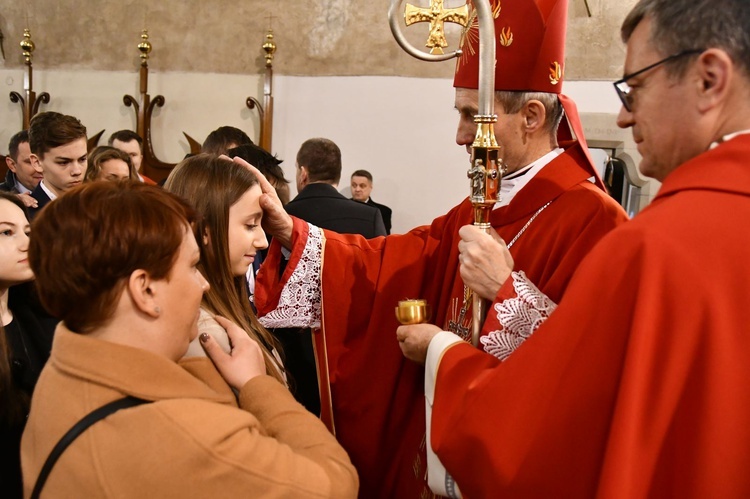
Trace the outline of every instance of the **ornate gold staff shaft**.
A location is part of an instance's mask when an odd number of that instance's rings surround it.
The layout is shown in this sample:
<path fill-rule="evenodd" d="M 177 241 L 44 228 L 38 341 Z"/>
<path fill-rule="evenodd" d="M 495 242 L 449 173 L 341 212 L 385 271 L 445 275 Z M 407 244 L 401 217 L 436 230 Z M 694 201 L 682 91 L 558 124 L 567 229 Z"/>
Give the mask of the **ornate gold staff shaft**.
<path fill-rule="evenodd" d="M 468 173 L 471 186 L 471 201 L 474 208 L 474 225 L 488 233 L 491 229 L 490 216 L 494 205 L 498 200 L 498 192 L 501 176 L 499 156 L 499 147 L 494 132 L 494 124 L 497 120 L 494 110 L 495 66 L 495 39 L 494 20 L 491 7 L 488 0 L 475 0 L 474 4 L 477 12 L 479 41 L 479 66 L 478 113 L 475 117 L 477 128 L 475 139 L 472 145 L 471 166 Z M 471 343 L 478 347 L 480 334 L 487 312 L 487 302 L 474 292 L 472 296 L 472 320 Z"/>
<path fill-rule="evenodd" d="M 494 124 L 497 120 L 496 115 L 478 115 L 474 118 L 477 125 L 477 132 L 472 147 L 471 167 L 467 174 L 471 181 L 471 194 L 470 199 L 474 209 L 474 225 L 489 234 L 491 229 L 490 216 L 494 205 L 498 200 L 498 193 L 501 176 L 501 171 L 499 167 L 499 148 L 494 133 Z M 478 346 L 480 333 L 486 316 L 488 302 L 472 290 L 472 318 L 471 341 L 474 346 Z"/>
<path fill-rule="evenodd" d="M 478 113 L 475 119 L 477 130 L 472 146 L 471 167 L 468 172 L 471 189 L 471 201 L 474 208 L 474 225 L 489 233 L 491 228 L 490 217 L 493 206 L 497 201 L 501 175 L 499 152 L 500 147 L 495 138 L 494 127 L 497 117 L 494 112 L 495 44 L 494 18 L 489 0 L 472 0 L 477 14 L 479 41 L 479 68 Z M 445 60 L 462 55 L 460 50 L 447 54 L 427 54 L 411 46 L 405 39 L 401 32 L 396 14 L 403 0 L 391 0 L 389 11 L 389 23 L 394 36 L 401 47 L 409 54 L 419 59 L 433 62 Z M 435 32 L 442 29 L 442 25 L 436 25 L 443 20 L 447 22 L 454 22 L 461 17 L 460 9 L 451 9 L 451 20 L 444 15 L 443 0 L 431 0 L 431 13 L 422 12 L 419 17 L 414 14 L 420 9 L 408 6 L 404 16 L 407 25 L 422 21 L 432 22 L 431 41 Z M 472 322 L 471 341 L 474 346 L 478 346 L 480 334 L 487 310 L 487 302 L 472 292 Z M 430 39 L 427 47 L 432 47 Z"/>

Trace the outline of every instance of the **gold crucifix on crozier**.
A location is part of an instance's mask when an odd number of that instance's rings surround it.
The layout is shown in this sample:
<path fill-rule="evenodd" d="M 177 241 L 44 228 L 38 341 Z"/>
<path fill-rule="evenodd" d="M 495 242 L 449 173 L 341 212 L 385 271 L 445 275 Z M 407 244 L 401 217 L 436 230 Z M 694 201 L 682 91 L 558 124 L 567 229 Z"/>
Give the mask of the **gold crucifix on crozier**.
<path fill-rule="evenodd" d="M 469 14 L 468 4 L 460 7 L 447 9 L 443 8 L 444 0 L 430 0 L 430 6 L 426 8 L 417 7 L 411 4 L 407 4 L 404 15 L 405 23 L 408 26 L 416 23 L 425 22 L 430 22 L 430 29 L 426 45 L 430 50 L 430 54 L 443 54 L 443 48 L 448 45 L 444 31 L 444 23 L 447 22 L 459 24 L 464 27 L 468 26 Z"/>

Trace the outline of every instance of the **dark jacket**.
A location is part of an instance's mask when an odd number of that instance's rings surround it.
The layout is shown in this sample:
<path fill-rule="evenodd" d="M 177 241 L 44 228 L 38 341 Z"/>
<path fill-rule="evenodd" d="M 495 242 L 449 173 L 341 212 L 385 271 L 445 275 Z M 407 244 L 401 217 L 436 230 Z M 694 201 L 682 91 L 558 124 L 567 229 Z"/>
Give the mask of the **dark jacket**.
<path fill-rule="evenodd" d="M 13 320 L 4 330 L 8 350 L 14 396 L 24 400 L 25 405 L 31 396 L 40 373 L 50 354 L 54 330 L 58 321 L 47 314 L 38 302 L 31 283 L 10 287 L 8 308 L 13 312 Z M 0 459 L 4 464 L 0 469 L 0 484 L 2 484 L 3 496 L 12 499 L 22 497 L 22 488 L 20 460 L 20 442 L 26 419 L 8 421 L 6 412 L 0 407 Z"/>
<path fill-rule="evenodd" d="M 15 175 L 11 170 L 7 170 L 7 172 L 4 181 L 0 185 L 0 191 L 11 192 L 16 192 L 16 179 Z"/>
<path fill-rule="evenodd" d="M 360 234 L 367 238 L 386 235 L 386 230 L 379 210 L 351 200 L 340 194 L 334 186 L 324 183 L 313 183 L 307 185 L 296 197 L 284 207 L 288 213 L 322 228 L 348 234 Z"/>
<path fill-rule="evenodd" d="M 373 202 L 371 196 L 365 204 L 372 206 L 380 210 L 381 214 L 387 234 L 391 234 L 391 222 L 392 210 L 388 207 L 384 205 Z"/>
<path fill-rule="evenodd" d="M 35 208 L 31 207 L 30 206 L 28 210 L 29 218 L 31 221 L 41 209 L 52 200 L 49 197 L 42 187 L 42 183 L 41 181 L 33 191 L 30 195 L 38 201 L 38 206 Z"/>

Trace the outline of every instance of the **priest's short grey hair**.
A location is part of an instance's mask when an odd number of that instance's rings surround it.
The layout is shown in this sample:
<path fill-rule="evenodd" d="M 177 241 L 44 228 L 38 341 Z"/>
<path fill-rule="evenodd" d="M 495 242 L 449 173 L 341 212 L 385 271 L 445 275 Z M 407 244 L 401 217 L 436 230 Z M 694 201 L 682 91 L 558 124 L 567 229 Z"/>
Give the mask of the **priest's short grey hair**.
<path fill-rule="evenodd" d="M 542 92 L 523 92 L 499 90 L 495 92 L 495 96 L 496 102 L 503 106 L 503 111 L 507 114 L 514 114 L 519 112 L 528 101 L 535 100 L 541 102 L 544 107 L 546 115 L 545 120 L 545 130 L 553 136 L 556 136 L 557 130 L 563 114 L 563 109 L 557 94 Z"/>
<path fill-rule="evenodd" d="M 621 27 L 621 35 L 623 42 L 627 43 L 639 23 L 647 18 L 652 21 L 650 41 L 654 48 L 665 57 L 692 49 L 721 48 L 730 56 L 734 64 L 744 72 L 746 76 L 750 76 L 750 2 L 746 0 L 640 0 L 627 16 Z M 688 57 L 673 60 L 666 68 L 672 78 L 682 76 L 690 61 Z"/>

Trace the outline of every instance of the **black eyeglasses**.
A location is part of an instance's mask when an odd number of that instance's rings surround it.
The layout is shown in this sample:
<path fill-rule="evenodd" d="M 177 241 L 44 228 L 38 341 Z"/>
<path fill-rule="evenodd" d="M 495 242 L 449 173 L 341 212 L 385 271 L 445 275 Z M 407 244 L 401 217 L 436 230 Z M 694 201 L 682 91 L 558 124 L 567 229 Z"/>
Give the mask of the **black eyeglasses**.
<path fill-rule="evenodd" d="M 631 88 L 626 81 L 631 79 L 660 65 L 688 55 L 694 55 L 702 52 L 706 49 L 689 49 L 667 57 L 640 70 L 625 76 L 613 84 L 616 91 L 623 105 L 628 112 L 632 112 L 632 101 Z"/>

